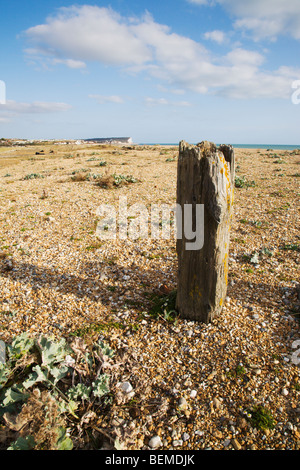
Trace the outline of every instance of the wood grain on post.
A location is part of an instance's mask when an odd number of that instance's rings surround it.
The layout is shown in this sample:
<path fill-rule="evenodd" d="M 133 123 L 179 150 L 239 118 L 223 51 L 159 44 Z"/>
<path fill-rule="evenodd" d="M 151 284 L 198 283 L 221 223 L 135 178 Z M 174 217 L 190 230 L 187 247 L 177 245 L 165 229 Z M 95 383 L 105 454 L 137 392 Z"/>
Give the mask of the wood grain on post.
<path fill-rule="evenodd" d="M 232 146 L 222 145 L 217 148 L 215 144 L 205 141 L 193 147 L 182 140 L 179 145 L 179 150 L 177 184 L 177 205 L 180 209 L 181 217 L 177 217 L 177 241 L 178 269 L 176 308 L 182 318 L 208 323 L 219 316 L 226 296 L 228 275 L 228 257 L 231 219 L 233 211 L 234 175 L 234 151 Z M 192 216 L 193 232 L 198 233 L 200 229 L 199 225 L 201 221 L 204 240 L 200 249 L 191 249 L 191 230 L 185 230 L 185 220 L 189 219 L 186 205 L 192 205 Z M 203 219 L 197 219 L 196 206 L 202 204 L 203 214 Z"/>

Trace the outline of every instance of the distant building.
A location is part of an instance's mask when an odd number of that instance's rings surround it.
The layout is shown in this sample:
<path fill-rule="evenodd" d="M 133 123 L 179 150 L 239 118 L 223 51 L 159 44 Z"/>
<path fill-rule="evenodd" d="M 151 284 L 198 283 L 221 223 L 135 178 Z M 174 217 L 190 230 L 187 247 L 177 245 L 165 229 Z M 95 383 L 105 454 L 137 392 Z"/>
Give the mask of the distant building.
<path fill-rule="evenodd" d="M 112 144 L 132 144 L 133 142 L 131 137 L 113 137 L 109 138 L 98 138 L 84 139 L 83 138 L 84 142 L 93 143 Z"/>

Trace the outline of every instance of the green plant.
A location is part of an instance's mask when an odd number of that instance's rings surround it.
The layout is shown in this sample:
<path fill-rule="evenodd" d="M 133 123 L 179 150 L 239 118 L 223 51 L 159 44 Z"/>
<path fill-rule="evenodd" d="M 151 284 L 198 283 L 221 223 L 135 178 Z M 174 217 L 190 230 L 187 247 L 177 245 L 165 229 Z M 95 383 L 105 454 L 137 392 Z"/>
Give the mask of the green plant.
<path fill-rule="evenodd" d="M 98 410 L 102 398 L 110 393 L 110 376 L 102 371 L 104 363 L 107 368 L 114 352 L 109 346 L 99 340 L 89 349 L 78 337 L 70 344 L 63 338 L 59 340 L 42 336 L 38 338 L 30 338 L 26 332 L 14 338 L 10 345 L 6 345 L 7 355 L 7 362 L 0 365 L 0 424 L 2 419 L 10 429 L 16 432 L 16 440 L 10 443 L 9 449 L 17 450 L 26 449 L 48 449 L 69 450 L 73 448 L 73 443 L 66 431 L 66 419 L 70 423 L 74 422 L 74 427 L 84 412 L 83 403 L 88 401 L 89 405 L 96 403 Z"/>
<path fill-rule="evenodd" d="M 115 181 L 115 185 L 118 186 L 125 182 L 126 183 L 134 183 L 138 182 L 138 179 L 131 175 L 121 175 L 123 174 L 118 175 L 114 174 L 113 176 Z"/>
<path fill-rule="evenodd" d="M 96 184 L 100 187 L 107 189 L 114 187 L 112 186 L 120 187 L 125 184 L 127 184 L 136 183 L 140 181 L 132 175 L 121 175 L 113 174 L 111 175 L 104 175 L 97 178 Z"/>
<path fill-rule="evenodd" d="M 168 322 L 175 322 L 178 316 L 178 312 L 176 309 L 176 302 L 177 290 L 172 290 L 169 294 L 160 296 L 158 295 L 152 296 L 152 305 L 149 312 L 151 317 L 156 319 L 161 318 Z"/>
<path fill-rule="evenodd" d="M 296 243 L 292 243 L 288 244 L 285 244 L 280 247 L 283 250 L 288 251 L 286 250 L 296 251 L 300 251 L 300 245 Z"/>
<path fill-rule="evenodd" d="M 255 185 L 255 181 L 249 181 L 243 176 L 236 176 L 235 179 L 235 187 L 238 188 L 243 188 L 254 187 Z"/>
<path fill-rule="evenodd" d="M 245 367 L 239 364 L 238 366 L 237 364 L 236 370 L 236 372 L 235 370 L 237 376 L 243 376 L 246 372 L 246 371 Z"/>
<path fill-rule="evenodd" d="M 272 429 L 275 427 L 275 421 L 271 413 L 271 411 L 266 408 L 262 405 L 256 405 L 252 408 L 247 410 L 247 415 L 248 419 L 253 427 L 254 427 L 261 430 Z"/>
<path fill-rule="evenodd" d="M 124 330 L 126 327 L 123 323 L 114 321 L 109 321 L 111 322 L 103 323 L 92 323 L 87 326 L 83 327 L 77 329 L 71 333 L 70 332 L 70 336 L 80 337 L 84 337 L 90 335 L 92 335 L 96 333 L 100 333 L 104 331 L 110 331 L 111 329 Z M 132 328 L 133 328 L 133 325 L 128 324 L 127 327 Z"/>
<path fill-rule="evenodd" d="M 32 174 L 28 174 L 22 179 L 27 180 L 39 178 L 44 178 L 44 176 L 38 173 L 30 173 Z"/>

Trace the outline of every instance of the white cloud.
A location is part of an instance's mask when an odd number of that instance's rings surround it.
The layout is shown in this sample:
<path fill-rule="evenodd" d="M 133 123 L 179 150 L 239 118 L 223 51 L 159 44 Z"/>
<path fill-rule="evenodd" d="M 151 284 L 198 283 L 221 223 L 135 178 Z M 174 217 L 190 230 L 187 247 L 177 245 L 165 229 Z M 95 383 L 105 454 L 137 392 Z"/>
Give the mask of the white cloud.
<path fill-rule="evenodd" d="M 71 106 L 65 103 L 43 102 L 35 102 L 31 103 L 21 102 L 17 102 L 12 100 L 8 100 L 5 104 L 0 104 L 0 113 L 5 116 L 10 116 L 22 114 L 36 114 L 53 113 L 65 111 L 70 110 Z"/>
<path fill-rule="evenodd" d="M 214 4 L 214 1 L 212 0 L 187 0 L 191 3 L 197 4 L 200 5 L 209 5 Z"/>
<path fill-rule="evenodd" d="M 296 39 L 300 39 L 300 0 L 220 0 L 207 1 L 203 0 L 186 0 L 192 3 L 197 4 L 201 6 L 206 5 L 214 6 L 217 4 L 221 5 L 237 18 L 234 24 L 236 28 L 251 31 L 257 40 L 267 38 L 274 40 L 281 34 L 289 35 Z"/>
<path fill-rule="evenodd" d="M 191 106 L 191 103 L 190 103 L 186 101 L 181 101 L 173 102 L 175 101 L 170 101 L 164 98 L 156 98 L 147 97 L 145 100 L 146 105 L 151 106 L 155 106 L 159 105 L 166 106 L 173 106 L 186 107 Z"/>
<path fill-rule="evenodd" d="M 26 31 L 26 36 L 33 44 L 33 49 L 54 61 L 80 67 L 88 61 L 97 61 L 106 65 L 120 66 L 132 73 L 144 73 L 164 81 L 170 89 L 190 90 L 197 93 L 209 93 L 238 98 L 272 97 L 289 98 L 291 83 L 300 76 L 300 69 L 294 70 L 290 68 L 274 70 L 262 70 L 264 56 L 257 52 L 236 47 L 223 57 L 215 57 L 200 43 L 185 36 L 174 33 L 168 26 L 157 23 L 149 14 L 134 20 L 122 17 L 111 9 L 85 5 L 59 9 L 58 14 L 48 18 L 45 24 L 32 27 Z M 267 12 L 266 5 L 271 3 L 267 0 L 246 0 L 242 2 L 235 0 L 216 0 L 238 15 L 254 13 L 253 1 L 257 8 L 258 18 Z M 121 97 L 104 97 L 100 95 L 96 98 L 102 102 L 120 102 Z M 283 2 L 276 0 L 272 0 L 273 12 L 278 15 Z M 205 3 L 194 0 L 198 5 Z M 291 1 L 295 8 L 295 1 Z M 221 41 L 221 35 L 217 38 Z"/>
<path fill-rule="evenodd" d="M 86 64 L 82 61 L 70 59 L 60 59 L 56 58 L 52 60 L 53 65 L 58 64 L 63 64 L 70 68 L 74 69 L 78 69 L 85 68 L 86 66 Z"/>
<path fill-rule="evenodd" d="M 124 103 L 124 99 L 121 97 L 117 95 L 106 96 L 102 95 L 97 95 L 90 94 L 92 95 L 88 95 L 88 97 L 94 99 L 100 104 L 111 103 L 120 104 Z"/>
<path fill-rule="evenodd" d="M 146 104 L 151 106 L 154 105 L 168 105 L 168 101 L 164 98 L 152 98 L 148 97 L 144 99 Z"/>
<path fill-rule="evenodd" d="M 251 51 L 240 48 L 236 48 L 227 54 L 225 57 L 228 61 L 230 63 L 234 66 L 238 66 L 236 65 L 243 66 L 241 65 L 250 66 L 260 66 L 264 61 L 264 57 L 259 53 L 255 51 Z"/>
<path fill-rule="evenodd" d="M 165 93 L 170 93 L 176 95 L 184 95 L 186 92 L 186 90 L 178 88 L 171 88 L 169 89 L 161 85 L 158 85 L 157 88 L 160 92 Z"/>
<path fill-rule="evenodd" d="M 214 30 L 214 31 L 207 32 L 203 35 L 205 39 L 214 41 L 220 44 L 224 43 L 226 39 L 226 34 L 222 31 L 218 30 Z"/>
<path fill-rule="evenodd" d="M 111 65 L 140 64 L 152 58 L 148 47 L 133 33 L 131 24 L 110 8 L 100 8 L 96 6 L 85 5 L 60 8 L 57 16 L 48 17 L 46 23 L 32 27 L 25 31 L 26 36 L 34 46 L 33 50 L 37 48 L 59 58 L 70 59 L 78 61 L 98 61 Z"/>

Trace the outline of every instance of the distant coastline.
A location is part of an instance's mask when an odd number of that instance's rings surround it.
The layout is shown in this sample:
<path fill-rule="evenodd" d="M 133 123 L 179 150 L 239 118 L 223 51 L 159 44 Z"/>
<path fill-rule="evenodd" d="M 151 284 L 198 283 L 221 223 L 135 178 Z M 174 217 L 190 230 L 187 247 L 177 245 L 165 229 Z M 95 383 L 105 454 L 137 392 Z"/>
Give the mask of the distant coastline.
<path fill-rule="evenodd" d="M 0 147 L 7 146 L 37 145 L 48 142 L 54 145 L 57 144 L 74 144 L 78 145 L 85 144 L 96 144 L 123 145 L 156 146 L 167 146 L 178 147 L 179 141 L 174 143 L 148 142 L 136 142 L 130 137 L 111 137 L 109 138 L 93 138 L 76 140 L 74 139 L 32 139 L 0 138 Z M 275 150 L 291 151 L 296 150 L 300 150 L 300 142 L 299 145 L 276 144 L 233 144 L 230 142 L 222 142 L 224 144 L 231 145 L 237 149 Z M 188 142 L 192 145 L 196 145 L 200 140 L 197 142 Z M 221 145 L 222 143 L 217 143 L 217 146 Z"/>

